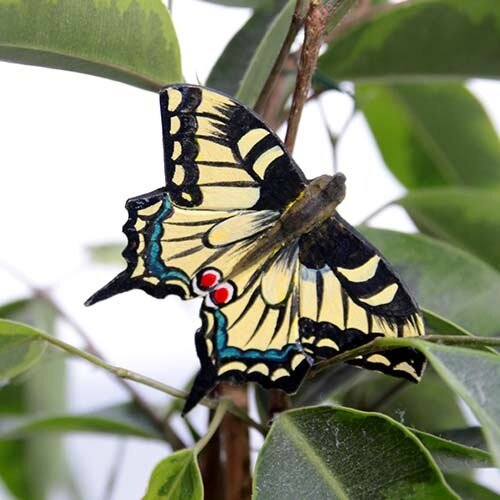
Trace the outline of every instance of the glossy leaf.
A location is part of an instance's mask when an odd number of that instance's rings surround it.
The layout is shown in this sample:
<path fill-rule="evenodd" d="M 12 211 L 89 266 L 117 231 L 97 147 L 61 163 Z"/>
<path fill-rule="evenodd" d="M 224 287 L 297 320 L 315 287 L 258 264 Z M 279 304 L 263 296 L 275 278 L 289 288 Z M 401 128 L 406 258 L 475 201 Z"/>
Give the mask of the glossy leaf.
<path fill-rule="evenodd" d="M 442 471 L 462 470 L 472 468 L 494 467 L 491 455 L 483 450 L 470 447 L 427 433 L 413 429 L 411 429 L 414 434 L 431 453 L 437 464 Z"/>
<path fill-rule="evenodd" d="M 38 332 L 33 328 L 23 324 L 0 319 L 0 380 L 7 380 L 29 369 L 41 359 L 46 347 L 46 342 L 38 338 Z"/>
<path fill-rule="evenodd" d="M 157 92 L 164 84 L 182 81 L 178 43 L 169 13 L 161 0 L 122 0 L 111 2 L 104 0 L 60 0 L 50 1 L 28 0 L 0 0 L 0 60 L 61 69 L 86 73 L 116 80 Z"/>
<path fill-rule="evenodd" d="M 363 228 L 362 232 L 390 261 L 416 296 L 420 305 L 465 328 L 475 335 L 497 335 L 500 322 L 500 309 L 498 305 L 498 296 L 500 296 L 500 274 L 479 259 L 455 247 L 422 235 L 407 234 L 384 230 Z"/>
<path fill-rule="evenodd" d="M 447 499 L 456 498 L 446 484 L 432 459 L 421 443 L 402 425 L 383 415 L 367 413 L 345 408 L 315 407 L 284 412 L 275 420 L 258 457 L 254 487 L 254 499 L 327 498 L 331 499 L 392 498 L 418 499 L 425 498 L 438 498 Z"/>
<path fill-rule="evenodd" d="M 284 41 L 290 25 L 295 5 L 295 0 L 273 0 L 264 4 L 261 8 L 256 10 L 250 19 L 232 39 L 218 60 L 207 80 L 207 86 L 216 88 L 236 97 L 251 108 L 257 99 L 268 77 Z"/>
<path fill-rule="evenodd" d="M 498 41 L 500 37 L 500 7 L 497 0 L 416 0 L 403 3 L 390 9 L 383 9 L 380 13 L 365 20 L 361 18 L 351 29 L 346 29 L 334 40 L 319 62 L 319 70 L 338 80 L 390 82 L 454 79 L 462 80 L 471 77 L 496 78 L 500 77 L 500 60 L 498 52 Z"/>
<path fill-rule="evenodd" d="M 0 439 L 10 439 L 28 436 L 33 433 L 54 432 L 60 433 L 67 432 L 79 432 L 100 433 L 140 437 L 152 439 L 162 439 L 161 434 L 149 425 L 132 404 L 115 406 L 87 414 L 75 415 L 59 415 L 30 418 L 21 422 L 15 421 L 0 423 Z"/>
<path fill-rule="evenodd" d="M 485 187 L 500 187 L 500 143 L 498 135 L 481 104 L 473 94 L 461 84 L 442 83 L 422 85 L 395 85 L 368 84 L 356 86 L 357 101 L 366 118 L 387 166 L 407 188 L 421 188 L 447 185 Z"/>
<path fill-rule="evenodd" d="M 463 500 L 499 500 L 499 494 L 463 475 L 448 473 L 445 476 L 446 480 L 453 489 L 460 497 Z"/>
<path fill-rule="evenodd" d="M 500 378 L 500 356 L 475 350 L 431 344 L 421 342 L 420 350 L 425 354 L 428 360 L 451 389 L 467 403 L 481 424 L 490 450 L 497 464 L 500 465 L 500 386 L 498 382 Z M 412 341 L 415 345 L 419 343 Z"/>
<path fill-rule="evenodd" d="M 466 446 L 473 447 L 479 449 L 486 450 L 487 446 L 482 432 L 480 427 L 477 426 L 473 427 L 466 427 L 455 429 L 451 429 L 447 431 L 440 433 L 441 437 L 453 441 L 457 442 Z"/>
<path fill-rule="evenodd" d="M 425 375 L 419 384 L 406 383 L 379 373 L 371 373 L 365 381 L 356 385 L 342 395 L 339 399 L 341 404 L 363 410 L 380 411 L 405 425 L 429 432 L 439 434 L 443 431 L 465 426 L 467 422 L 455 395 L 431 368 L 427 368 Z"/>
<path fill-rule="evenodd" d="M 196 456 L 193 450 L 180 450 L 162 461 L 156 466 L 152 473 L 144 500 L 181 500 L 185 499 L 196 500 L 202 500 L 203 496 L 203 484 Z"/>
<path fill-rule="evenodd" d="M 410 191 L 407 195 L 396 202 L 405 208 L 417 226 L 422 232 L 453 244 L 462 248 L 482 259 L 500 271 L 500 192 L 482 189 L 442 188 L 434 189 Z M 496 168 L 500 174 L 500 158 Z"/>

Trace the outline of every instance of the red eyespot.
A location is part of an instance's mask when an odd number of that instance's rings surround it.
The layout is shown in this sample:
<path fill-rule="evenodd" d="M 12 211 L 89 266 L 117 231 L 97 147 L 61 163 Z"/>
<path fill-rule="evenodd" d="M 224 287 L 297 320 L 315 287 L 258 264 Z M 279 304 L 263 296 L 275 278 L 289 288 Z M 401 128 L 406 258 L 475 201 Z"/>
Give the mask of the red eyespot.
<path fill-rule="evenodd" d="M 207 290 L 215 286 L 219 282 L 220 278 L 220 274 L 213 270 L 207 270 L 202 273 L 199 277 L 198 281 L 198 285 L 201 290 Z"/>
<path fill-rule="evenodd" d="M 216 288 L 210 295 L 213 302 L 216 306 L 224 305 L 230 302 L 233 296 L 234 292 L 234 288 L 232 284 L 228 283 L 224 283 Z"/>

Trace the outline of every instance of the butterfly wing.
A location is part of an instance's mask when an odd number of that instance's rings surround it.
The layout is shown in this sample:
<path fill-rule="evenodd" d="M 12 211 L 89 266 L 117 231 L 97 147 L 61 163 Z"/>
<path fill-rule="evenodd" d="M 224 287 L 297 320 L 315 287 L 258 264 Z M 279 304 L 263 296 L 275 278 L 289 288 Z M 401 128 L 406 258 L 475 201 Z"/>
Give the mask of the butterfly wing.
<path fill-rule="evenodd" d="M 394 337 L 412 337 L 424 334 L 424 325 L 417 305 L 405 285 L 383 256 L 352 227 L 336 213 L 331 219 L 310 233 L 300 237 L 300 304 L 299 319 L 301 342 L 305 351 L 317 360 L 331 357 L 364 344 L 379 336 Z M 400 348 L 353 359 L 350 363 L 414 381 L 419 381 L 425 365 L 425 357 L 413 348 Z"/>
<path fill-rule="evenodd" d="M 252 381 L 257 382 L 267 388 L 278 388 L 288 392 L 295 392 L 312 364 L 312 359 L 304 350 L 300 343 L 299 320 L 299 246 L 297 241 L 292 244 L 263 259 L 241 273 L 237 274 L 228 285 L 233 291 L 232 300 L 225 304 L 217 304 L 210 295 L 205 299 L 201 312 L 202 326 L 196 335 L 197 352 L 202 366 L 184 407 L 184 413 L 188 411 L 220 381 L 245 382 Z"/>
<path fill-rule="evenodd" d="M 129 200 L 126 205 L 130 217 L 123 228 L 129 242 L 123 254 L 127 262 L 127 269 L 89 299 L 88 305 L 133 288 L 139 288 L 158 298 L 174 293 L 184 298 L 196 296 L 196 280 L 205 268 L 214 269 L 222 278 L 228 274 L 242 255 L 249 250 L 259 236 L 302 191 L 307 182 L 301 171 L 288 154 L 279 138 L 252 111 L 223 94 L 200 87 L 189 85 L 173 85 L 162 90 L 160 94 L 165 162 L 166 187 Z"/>

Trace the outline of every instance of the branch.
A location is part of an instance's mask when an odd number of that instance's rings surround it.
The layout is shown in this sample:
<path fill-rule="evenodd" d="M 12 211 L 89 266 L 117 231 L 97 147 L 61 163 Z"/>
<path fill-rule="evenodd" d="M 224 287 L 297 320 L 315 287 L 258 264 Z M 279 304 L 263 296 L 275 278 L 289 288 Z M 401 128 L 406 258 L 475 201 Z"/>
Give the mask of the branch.
<path fill-rule="evenodd" d="M 290 53 L 291 47 L 293 43 L 304 23 L 305 14 L 309 0 L 297 0 L 290 27 L 273 67 L 258 98 L 254 108 L 256 112 L 262 115 L 266 109 L 266 105 L 280 75 L 286 60 Z"/>
<path fill-rule="evenodd" d="M 312 80 L 313 74 L 316 68 L 319 52 L 325 38 L 328 23 L 333 13 L 340 9 L 346 0 L 327 0 L 323 2 L 319 0 L 312 0 L 305 21 L 304 43 L 301 52 L 298 74 L 293 96 L 291 108 L 289 116 L 285 144 L 291 153 L 295 144 L 298 128 L 303 109 L 307 99 Z"/>
<path fill-rule="evenodd" d="M 188 395 L 185 391 L 179 390 L 161 382 L 127 369 L 111 365 L 103 359 L 88 352 L 81 350 L 74 346 L 39 330 L 35 330 L 39 338 L 71 354 L 87 361 L 113 374 L 121 379 L 129 380 L 152 388 L 176 398 L 186 399 Z M 238 417 L 250 426 L 256 429 L 264 435 L 267 433 L 267 427 L 255 421 L 230 401 L 227 402 L 228 406 L 227 411 Z M 219 403 L 218 400 L 204 398 L 200 403 L 205 406 L 212 409 L 216 409 Z"/>

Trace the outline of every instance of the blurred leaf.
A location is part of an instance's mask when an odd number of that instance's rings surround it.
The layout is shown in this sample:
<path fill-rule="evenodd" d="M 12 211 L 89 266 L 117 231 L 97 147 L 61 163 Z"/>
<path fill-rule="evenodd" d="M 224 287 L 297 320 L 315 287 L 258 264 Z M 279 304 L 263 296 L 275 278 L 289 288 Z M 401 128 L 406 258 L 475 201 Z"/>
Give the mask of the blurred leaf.
<path fill-rule="evenodd" d="M 455 429 L 451 429 L 447 431 L 440 433 L 440 436 L 446 439 L 457 442 L 463 445 L 479 449 L 486 450 L 487 446 L 481 428 L 476 426 L 477 427 L 467 427 Z"/>
<path fill-rule="evenodd" d="M 437 375 L 432 369 L 428 368 L 423 378 L 419 384 L 407 383 L 401 387 L 401 381 L 378 373 L 371 373 L 367 380 L 351 388 L 340 399 L 341 404 L 363 410 L 380 411 L 405 425 L 434 433 L 440 433 L 445 430 L 466 426 L 467 422 L 461 410 L 455 395 Z"/>
<path fill-rule="evenodd" d="M 0 476 L 13 495 L 19 498 L 27 498 L 31 500 L 46 499 L 53 490 L 65 491 L 70 498 L 80 498 L 64 457 L 60 438 L 53 436 L 34 436 L 27 439 L 4 440 L 0 442 Z M 51 359 L 45 355 L 43 362 L 39 363 L 21 377 L 16 379 L 0 391 L 0 407 L 5 409 L 3 413 L 10 418 L 17 415 L 24 416 L 51 411 L 63 411 L 65 392 L 64 361 Z M 35 299 L 23 299 L 3 306 L 0 311 L 2 315 L 11 319 L 32 325 L 39 329 L 49 333 L 54 333 L 55 315 L 53 309 L 45 302 Z M 16 462 L 11 463 L 15 456 Z"/>
<path fill-rule="evenodd" d="M 294 10 L 296 0 L 271 0 L 255 11 L 250 19 L 229 43 L 211 71 L 207 81 L 207 86 L 216 88 L 238 98 L 242 102 L 252 107 L 257 99 L 268 77 L 282 46 L 289 28 Z"/>
<path fill-rule="evenodd" d="M 0 60 L 80 72 L 108 78 L 157 92 L 164 84 L 182 81 L 179 48 L 173 25 L 168 11 L 161 0 L 123 0 L 111 2 L 102 0 L 56 0 L 52 1 L 28 0 L 0 0 Z"/>
<path fill-rule="evenodd" d="M 500 293 L 500 274 L 479 259 L 450 245 L 422 235 L 408 234 L 369 228 L 361 228 L 362 232 L 389 260 L 402 277 L 417 298 L 420 305 L 464 327 L 476 335 L 497 335 L 500 331 L 500 309 L 497 304 Z"/>
<path fill-rule="evenodd" d="M 366 374 L 366 372 L 348 364 L 339 364 L 328 369 L 320 373 L 313 378 L 305 380 L 296 394 L 292 396 L 293 406 L 298 407 L 314 405 L 323 402 L 329 398 L 337 391 L 347 390 L 353 384 Z"/>
<path fill-rule="evenodd" d="M 38 334 L 36 330 L 26 325 L 6 320 L 0 319 L 0 380 L 7 380 L 29 369 L 41 359 L 46 347 L 46 342 L 37 338 Z"/>
<path fill-rule="evenodd" d="M 462 500 L 499 500 L 499 494 L 479 484 L 473 480 L 461 474 L 445 473 L 445 479 Z"/>
<path fill-rule="evenodd" d="M 453 244 L 462 248 L 482 259 L 500 271 L 500 192 L 485 189 L 441 188 L 434 189 L 410 191 L 407 195 L 395 202 L 405 208 L 417 226 L 422 232 Z M 500 174 L 500 157 L 496 168 Z M 476 169 L 475 165 L 472 171 Z"/>
<path fill-rule="evenodd" d="M 0 439 L 8 439 L 25 437 L 32 433 L 49 432 L 80 432 L 101 433 L 141 437 L 151 439 L 163 439 L 162 435 L 148 424 L 132 404 L 118 405 L 95 412 L 79 415 L 59 415 L 35 417 L 21 422 L 15 421 L 0 423 Z"/>
<path fill-rule="evenodd" d="M 500 186 L 500 142 L 497 134 L 481 104 L 473 94 L 461 84 L 434 83 L 425 85 L 360 85 L 355 88 L 358 105 L 362 109 L 387 165 L 397 178 L 408 188 L 415 188 L 452 185 L 461 185 L 492 188 Z"/>
<path fill-rule="evenodd" d="M 461 470 L 474 468 L 494 467 L 491 455 L 483 450 L 470 447 L 427 433 L 414 429 L 410 429 L 414 434 L 431 453 L 439 468 L 443 471 L 448 471 Z"/>
<path fill-rule="evenodd" d="M 159 463 L 155 468 L 152 473 L 144 500 L 182 500 L 186 499 L 193 500 L 202 500 L 203 496 L 203 484 L 196 456 L 193 450 L 186 449 L 174 453 Z"/>
<path fill-rule="evenodd" d="M 409 499 L 438 498 L 447 499 L 456 498 L 444 482 L 440 472 L 423 446 L 404 426 L 383 415 L 367 413 L 345 408 L 315 407 L 284 412 L 277 417 L 259 454 L 254 484 L 254 499 L 326 498 L 330 499 L 401 498 Z"/>
<path fill-rule="evenodd" d="M 124 247 L 123 244 L 115 243 L 109 243 L 107 244 L 94 245 L 87 247 L 87 250 L 91 259 L 94 263 L 101 264 L 122 264 L 123 262 L 122 252 Z"/>
<path fill-rule="evenodd" d="M 418 81 L 436 79 L 465 79 L 471 77 L 498 78 L 500 74 L 499 40 L 500 36 L 500 3 L 496 0 L 415 0 L 395 6 L 365 20 L 361 19 L 358 23 L 335 38 L 319 62 L 319 70 L 338 80 L 373 81 L 384 82 Z"/>

